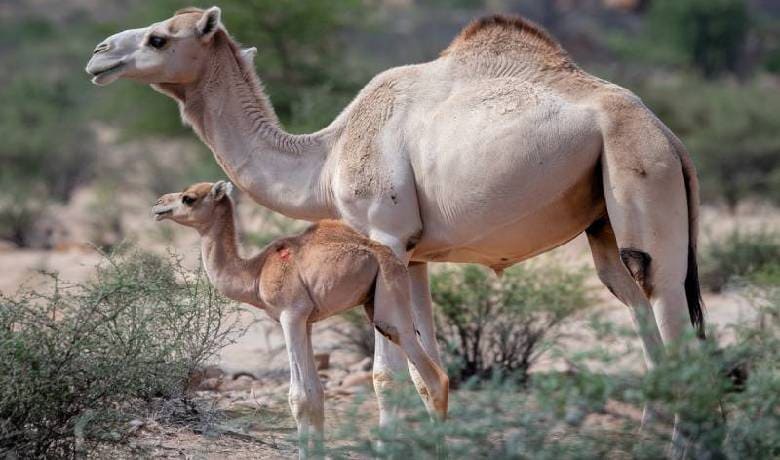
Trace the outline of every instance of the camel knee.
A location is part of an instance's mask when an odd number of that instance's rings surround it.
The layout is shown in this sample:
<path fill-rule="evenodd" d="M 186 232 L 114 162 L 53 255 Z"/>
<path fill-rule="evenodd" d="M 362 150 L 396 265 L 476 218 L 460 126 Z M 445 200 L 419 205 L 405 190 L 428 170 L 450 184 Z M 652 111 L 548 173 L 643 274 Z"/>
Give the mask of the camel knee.
<path fill-rule="evenodd" d="M 648 298 L 652 295 L 652 284 L 650 278 L 650 266 L 652 259 L 648 253 L 634 248 L 620 248 L 620 258 L 624 265 L 628 270 L 632 277 L 642 289 Z"/>
<path fill-rule="evenodd" d="M 441 421 L 447 417 L 448 406 L 449 379 L 446 373 L 437 365 L 433 362 L 433 369 L 435 372 L 435 378 L 428 384 L 426 384 L 421 374 L 414 366 L 410 366 L 410 372 L 412 380 L 417 391 L 427 408 L 430 414 L 437 416 Z"/>
<path fill-rule="evenodd" d="M 292 414 L 297 423 L 307 423 L 314 424 L 316 428 L 322 418 L 324 411 L 324 404 L 322 395 L 318 394 L 308 394 L 307 392 L 291 388 L 288 398 Z"/>

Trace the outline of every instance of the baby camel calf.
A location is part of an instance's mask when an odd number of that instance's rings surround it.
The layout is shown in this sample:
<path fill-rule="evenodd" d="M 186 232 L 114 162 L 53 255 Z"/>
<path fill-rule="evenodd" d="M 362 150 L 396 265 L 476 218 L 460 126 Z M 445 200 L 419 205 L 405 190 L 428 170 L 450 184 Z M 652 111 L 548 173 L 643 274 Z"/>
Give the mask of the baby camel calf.
<path fill-rule="evenodd" d="M 311 324 L 364 303 L 376 330 L 401 347 L 424 383 L 425 388 L 417 387 L 429 411 L 442 419 L 446 416 L 448 397 L 448 378 L 426 353 L 418 341 L 412 321 L 408 276 L 406 268 L 389 249 L 362 236 L 343 224 L 333 221 L 323 221 L 311 226 L 300 235 L 277 239 L 252 258 L 244 259 L 239 256 L 234 219 L 234 206 L 229 194 L 231 184 L 222 181 L 214 183 L 201 183 L 190 186 L 182 192 L 163 195 L 152 209 L 158 220 L 168 219 L 197 230 L 201 236 L 202 256 L 208 278 L 227 297 L 259 307 L 281 324 L 289 356 L 291 375 L 289 402 L 298 426 L 299 434 L 307 439 L 310 426 L 316 438 L 322 435 L 324 416 L 323 389 L 316 371 L 311 342 Z M 386 304 L 371 305 L 374 299 L 389 299 Z M 388 295 L 374 296 L 375 289 Z"/>

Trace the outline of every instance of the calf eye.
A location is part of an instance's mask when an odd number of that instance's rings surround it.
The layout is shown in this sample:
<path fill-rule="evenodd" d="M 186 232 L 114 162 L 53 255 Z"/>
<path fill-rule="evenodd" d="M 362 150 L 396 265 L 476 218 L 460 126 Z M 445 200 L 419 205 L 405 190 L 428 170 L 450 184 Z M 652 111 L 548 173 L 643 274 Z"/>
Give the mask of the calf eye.
<path fill-rule="evenodd" d="M 182 203 L 186 205 L 190 206 L 196 202 L 196 198 L 191 196 L 186 196 L 186 195 L 182 197 Z"/>
<path fill-rule="evenodd" d="M 167 42 L 166 38 L 152 35 L 153 36 L 150 36 L 147 43 L 150 46 L 157 49 L 164 47 Z"/>

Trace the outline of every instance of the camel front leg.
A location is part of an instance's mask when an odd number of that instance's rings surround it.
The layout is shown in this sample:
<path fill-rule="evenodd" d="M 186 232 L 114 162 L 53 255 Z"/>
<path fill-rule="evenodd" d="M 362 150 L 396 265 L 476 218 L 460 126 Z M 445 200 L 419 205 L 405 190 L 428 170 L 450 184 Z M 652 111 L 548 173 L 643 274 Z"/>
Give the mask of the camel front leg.
<path fill-rule="evenodd" d="M 397 394 L 406 384 L 409 375 L 407 357 L 401 348 L 378 332 L 375 336 L 375 344 L 373 370 L 373 383 L 379 409 L 379 426 L 385 428 L 391 426 L 398 418 L 398 408 L 393 402 L 393 394 Z M 407 258 L 404 244 L 399 241 L 381 232 L 370 233 L 370 238 L 391 248 L 394 254 L 405 262 Z M 377 305 L 387 303 L 387 297 L 390 293 L 375 291 L 374 308 L 375 313 Z"/>
<path fill-rule="evenodd" d="M 411 262 L 408 267 L 410 281 L 411 305 L 415 331 L 420 342 L 425 352 L 439 368 L 443 368 L 436 338 L 432 303 L 428 273 L 428 264 L 423 262 Z M 423 379 L 414 366 L 410 366 L 409 369 L 414 383 L 419 394 L 423 389 Z"/>
<path fill-rule="evenodd" d="M 311 342 L 311 327 L 308 323 L 308 317 L 294 312 L 283 312 L 280 318 L 289 358 L 291 379 L 289 394 L 289 402 L 293 416 L 297 424 L 300 448 L 299 453 L 300 458 L 308 457 L 310 446 L 317 446 L 322 442 L 324 425 L 324 392 L 316 370 Z"/>
<path fill-rule="evenodd" d="M 374 383 L 380 407 L 380 426 L 388 426 L 397 415 L 396 410 L 390 403 L 389 396 L 393 391 L 397 391 L 404 381 L 407 367 L 418 393 L 422 395 L 427 391 L 424 380 L 411 361 L 407 361 L 405 354 L 399 347 L 380 334 L 375 334 Z M 409 270 L 413 324 L 421 345 L 425 352 L 439 368 L 442 368 L 438 346 L 436 341 L 428 274 L 428 267 L 426 263 L 410 263 Z"/>
<path fill-rule="evenodd" d="M 410 284 L 407 269 L 392 269 L 400 266 L 396 260 L 391 263 L 380 264 L 380 273 L 377 277 L 374 306 L 374 324 L 378 333 L 393 343 L 401 347 L 409 361 L 415 385 L 429 412 L 441 420 L 446 419 L 448 400 L 448 379 L 446 373 L 440 368 L 423 348 L 418 339 L 411 309 Z"/>

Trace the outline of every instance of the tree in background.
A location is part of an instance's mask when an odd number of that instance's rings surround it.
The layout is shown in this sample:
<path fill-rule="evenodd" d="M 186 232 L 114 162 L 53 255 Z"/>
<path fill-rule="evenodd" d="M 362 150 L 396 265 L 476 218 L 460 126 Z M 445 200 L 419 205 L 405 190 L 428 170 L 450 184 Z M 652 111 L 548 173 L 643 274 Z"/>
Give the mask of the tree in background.
<path fill-rule="evenodd" d="M 65 33 L 55 24 L 39 18 L 22 17 L 17 20 L 0 22 L 0 67 L 9 71 L 0 73 L 0 183 L 5 192 L 0 198 L 0 238 L 9 240 L 20 246 L 27 246 L 36 220 L 43 212 L 48 202 L 66 202 L 76 187 L 93 178 L 95 153 L 93 137 L 88 125 L 89 89 L 90 83 L 83 75 L 83 51 L 92 40 L 81 30 Z"/>
<path fill-rule="evenodd" d="M 702 72 L 705 77 L 710 78 L 726 71 L 733 72 L 737 70 L 747 35 L 750 23 L 747 6 L 744 0 L 654 0 L 649 10 L 649 31 L 653 39 L 665 41 L 673 47 L 693 65 Z"/>

